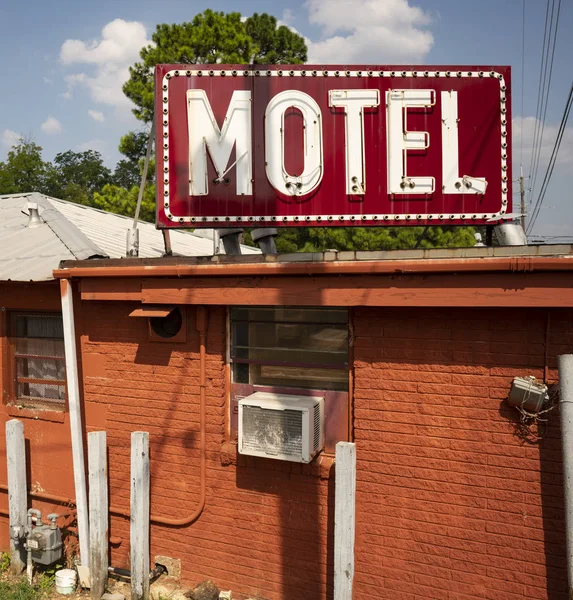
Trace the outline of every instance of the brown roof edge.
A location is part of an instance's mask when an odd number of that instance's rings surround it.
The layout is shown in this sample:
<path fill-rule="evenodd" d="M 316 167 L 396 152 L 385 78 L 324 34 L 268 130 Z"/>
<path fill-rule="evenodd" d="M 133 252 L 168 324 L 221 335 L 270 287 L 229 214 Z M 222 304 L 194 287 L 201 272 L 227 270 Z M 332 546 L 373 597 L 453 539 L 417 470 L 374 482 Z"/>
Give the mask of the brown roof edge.
<path fill-rule="evenodd" d="M 137 277 L 254 276 L 331 275 L 392 274 L 494 272 L 573 271 L 573 255 L 559 257 L 526 256 L 496 257 L 395 260 L 304 262 L 295 262 L 291 263 L 277 262 L 189 264 L 139 264 L 129 265 L 124 261 L 119 265 L 108 264 L 104 266 L 96 266 L 100 261 L 90 261 L 89 267 L 84 260 L 76 266 L 67 262 L 64 267 L 54 271 L 54 278 Z"/>

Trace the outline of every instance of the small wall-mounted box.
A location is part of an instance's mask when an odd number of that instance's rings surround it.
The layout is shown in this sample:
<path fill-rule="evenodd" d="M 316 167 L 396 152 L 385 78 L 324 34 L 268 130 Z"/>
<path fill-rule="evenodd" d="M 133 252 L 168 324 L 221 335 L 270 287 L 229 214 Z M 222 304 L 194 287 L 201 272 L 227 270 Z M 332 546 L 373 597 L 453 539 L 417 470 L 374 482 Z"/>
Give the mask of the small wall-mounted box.
<path fill-rule="evenodd" d="M 534 377 L 517 377 L 513 380 L 511 389 L 508 398 L 509 406 L 520 407 L 530 412 L 535 413 L 541 411 L 549 400 L 548 389 L 545 384 L 537 382 Z"/>

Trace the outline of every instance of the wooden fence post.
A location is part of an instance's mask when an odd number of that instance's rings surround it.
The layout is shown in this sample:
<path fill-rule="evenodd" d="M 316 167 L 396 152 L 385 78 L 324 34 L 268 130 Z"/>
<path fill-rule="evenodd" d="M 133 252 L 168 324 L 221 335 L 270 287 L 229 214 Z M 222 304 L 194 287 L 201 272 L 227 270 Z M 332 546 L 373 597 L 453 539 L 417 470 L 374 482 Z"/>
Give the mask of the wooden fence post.
<path fill-rule="evenodd" d="M 91 599 L 100 600 L 106 589 L 108 573 L 108 530 L 109 526 L 108 505 L 107 458 L 106 433 L 102 432 L 92 432 L 88 433 L 89 485 L 89 526 L 90 546 L 89 559 L 91 588 Z"/>
<path fill-rule="evenodd" d="M 344 442 L 338 442 L 336 446 L 335 479 L 334 570 L 334 600 L 352 600 L 352 593 L 354 570 L 355 514 L 356 474 L 356 449 L 354 443 Z"/>
<path fill-rule="evenodd" d="M 149 454 L 149 434 L 145 432 L 133 432 L 131 436 L 131 512 L 130 535 L 131 571 L 131 600 L 149 600 L 150 574 L 149 540 L 150 518 L 150 477 Z"/>
<path fill-rule="evenodd" d="M 14 419 L 6 422 L 7 473 L 8 479 L 9 513 L 10 527 L 21 527 L 22 534 L 27 520 L 27 503 L 26 454 L 23 422 Z M 26 568 L 26 552 L 24 548 L 24 537 L 20 537 L 21 543 L 17 545 L 11 536 L 10 543 L 11 569 L 14 573 L 19 575 Z"/>

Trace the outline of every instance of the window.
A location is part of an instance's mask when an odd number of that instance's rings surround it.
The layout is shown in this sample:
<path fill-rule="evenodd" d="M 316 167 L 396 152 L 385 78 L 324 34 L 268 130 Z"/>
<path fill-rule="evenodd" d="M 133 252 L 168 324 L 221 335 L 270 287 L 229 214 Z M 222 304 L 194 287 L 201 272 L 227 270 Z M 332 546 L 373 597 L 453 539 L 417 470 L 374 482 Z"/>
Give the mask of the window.
<path fill-rule="evenodd" d="M 277 386 L 324 390 L 348 391 L 348 311 L 343 309 L 272 307 L 242 307 L 231 309 L 230 317 L 231 337 L 230 359 L 232 364 L 233 383 L 260 386 Z"/>
<path fill-rule="evenodd" d="M 11 351 L 12 387 L 10 395 L 10 403 L 30 408 L 51 408 L 61 409 L 65 408 L 66 392 L 66 384 L 63 331 L 63 322 L 60 314 L 22 313 L 11 315 L 11 337 L 10 341 Z"/>

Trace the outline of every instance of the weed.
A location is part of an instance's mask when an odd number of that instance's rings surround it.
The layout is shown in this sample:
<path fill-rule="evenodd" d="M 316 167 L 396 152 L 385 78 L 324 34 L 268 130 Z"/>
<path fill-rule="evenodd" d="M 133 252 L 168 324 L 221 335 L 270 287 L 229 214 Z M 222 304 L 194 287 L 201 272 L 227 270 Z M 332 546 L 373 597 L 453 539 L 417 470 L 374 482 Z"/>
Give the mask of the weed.
<path fill-rule="evenodd" d="M 37 587 L 42 594 L 51 592 L 55 584 L 55 575 L 57 571 L 63 568 L 61 564 L 56 564 L 44 569 L 39 573 L 37 581 Z"/>
<path fill-rule="evenodd" d="M 0 555 L 0 573 L 6 572 L 9 569 L 11 562 L 10 554 L 7 552 L 1 552 Z"/>
<path fill-rule="evenodd" d="M 28 583 L 26 579 L 23 579 L 16 583 L 0 582 L 0 600 L 40 600 L 41 593 Z"/>

